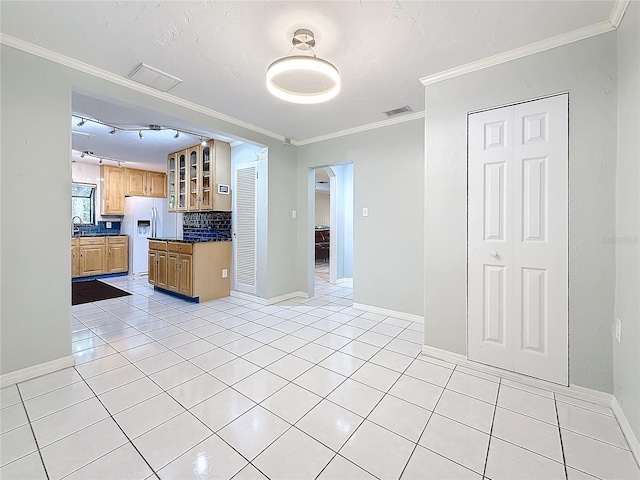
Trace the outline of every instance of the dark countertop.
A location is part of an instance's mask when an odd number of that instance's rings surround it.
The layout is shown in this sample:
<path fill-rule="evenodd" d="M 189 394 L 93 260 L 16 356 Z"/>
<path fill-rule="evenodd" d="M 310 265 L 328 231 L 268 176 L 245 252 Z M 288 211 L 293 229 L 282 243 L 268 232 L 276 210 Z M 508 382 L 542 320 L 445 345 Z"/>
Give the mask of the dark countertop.
<path fill-rule="evenodd" d="M 184 243 L 193 243 L 216 242 L 230 242 L 231 240 L 229 237 L 228 239 L 222 238 L 216 238 L 186 239 L 182 239 L 175 237 L 149 237 L 148 240 L 155 241 L 164 241 Z"/>
<path fill-rule="evenodd" d="M 114 236 L 126 236 L 126 235 L 119 233 L 74 233 L 76 234 L 72 234 L 72 238 L 93 237 Z"/>

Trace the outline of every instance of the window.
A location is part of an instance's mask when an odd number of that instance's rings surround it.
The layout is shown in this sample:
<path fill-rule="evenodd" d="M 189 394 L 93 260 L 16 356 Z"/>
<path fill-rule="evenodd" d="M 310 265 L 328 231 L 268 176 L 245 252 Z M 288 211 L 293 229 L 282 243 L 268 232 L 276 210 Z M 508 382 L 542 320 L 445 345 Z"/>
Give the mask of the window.
<path fill-rule="evenodd" d="M 95 209 L 96 185 L 92 184 L 72 183 L 72 209 L 73 223 L 74 225 L 83 224 L 95 225 Z M 79 217 L 81 221 L 77 221 Z"/>

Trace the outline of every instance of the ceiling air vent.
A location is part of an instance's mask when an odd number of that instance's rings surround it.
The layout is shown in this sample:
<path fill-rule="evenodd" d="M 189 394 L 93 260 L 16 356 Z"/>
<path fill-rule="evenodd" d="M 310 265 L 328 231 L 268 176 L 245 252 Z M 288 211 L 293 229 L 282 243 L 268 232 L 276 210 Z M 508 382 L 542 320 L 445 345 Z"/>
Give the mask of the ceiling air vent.
<path fill-rule="evenodd" d="M 129 78 L 137 82 L 163 92 L 167 92 L 183 81 L 182 80 L 142 63 L 129 75 Z"/>
<path fill-rule="evenodd" d="M 391 110 L 383 112 L 387 117 L 391 117 L 405 113 L 414 111 L 407 105 L 405 105 L 405 106 Z"/>

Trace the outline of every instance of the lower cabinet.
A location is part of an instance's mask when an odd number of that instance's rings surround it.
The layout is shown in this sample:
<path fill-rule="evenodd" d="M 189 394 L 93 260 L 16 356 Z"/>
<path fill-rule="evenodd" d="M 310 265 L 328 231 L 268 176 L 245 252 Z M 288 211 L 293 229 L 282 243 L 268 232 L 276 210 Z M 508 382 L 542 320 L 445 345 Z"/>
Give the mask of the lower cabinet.
<path fill-rule="evenodd" d="M 112 273 L 128 272 L 128 236 L 110 236 L 108 237 L 80 237 L 72 238 L 72 277 L 94 276 Z"/>
<path fill-rule="evenodd" d="M 151 285 L 201 301 L 206 301 L 227 296 L 230 292 L 230 278 L 229 274 L 231 250 L 230 242 L 209 242 L 193 243 L 162 241 L 151 240 L 149 244 L 149 275 L 148 280 Z"/>
<path fill-rule="evenodd" d="M 72 274 L 72 278 L 80 276 L 80 261 L 79 242 L 79 238 L 71 238 L 71 246 L 72 266 L 71 270 Z"/>
<path fill-rule="evenodd" d="M 90 276 L 104 274 L 106 270 L 106 244 L 105 237 L 92 237 L 90 238 L 80 238 L 79 241 L 80 263 L 80 269 L 79 276 Z"/>
<path fill-rule="evenodd" d="M 118 236 L 116 237 L 107 237 L 107 273 L 120 273 L 128 271 L 128 237 L 124 236 Z"/>

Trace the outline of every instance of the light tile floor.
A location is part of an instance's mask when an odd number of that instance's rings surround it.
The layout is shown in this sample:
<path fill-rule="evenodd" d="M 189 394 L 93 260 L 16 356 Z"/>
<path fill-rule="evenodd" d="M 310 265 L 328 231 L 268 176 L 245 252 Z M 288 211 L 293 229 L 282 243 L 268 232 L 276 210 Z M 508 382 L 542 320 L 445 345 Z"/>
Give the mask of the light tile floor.
<path fill-rule="evenodd" d="M 125 276 L 108 281 L 134 295 L 72 307 L 71 329 L 77 366 L 1 389 L 0 475 L 1 479 L 147 479 L 229 478 L 314 479 L 528 479 L 638 479 L 640 472 L 611 410 L 421 355 L 423 325 L 352 309 L 352 288 L 330 285 L 318 276 L 316 297 L 266 306 L 233 297 L 195 305 L 152 290 L 146 283 Z"/>

